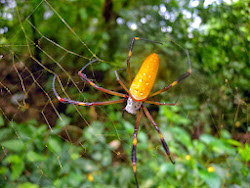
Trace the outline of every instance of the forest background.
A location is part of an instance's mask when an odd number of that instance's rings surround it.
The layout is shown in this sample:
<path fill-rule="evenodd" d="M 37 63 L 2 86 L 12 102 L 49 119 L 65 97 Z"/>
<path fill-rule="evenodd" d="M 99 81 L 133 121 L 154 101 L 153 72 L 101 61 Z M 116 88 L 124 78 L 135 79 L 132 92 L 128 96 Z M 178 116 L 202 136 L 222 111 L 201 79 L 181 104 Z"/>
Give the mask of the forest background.
<path fill-rule="evenodd" d="M 136 41 L 131 59 L 132 76 L 134 77 L 144 59 L 151 53 L 157 53 L 160 58 L 160 68 L 153 90 L 162 89 L 188 70 L 187 57 L 183 48 L 189 51 L 193 71 L 191 76 L 170 90 L 156 97 L 155 101 L 174 102 L 180 96 L 176 106 L 162 106 L 146 105 L 159 126 L 177 164 L 172 165 L 162 149 L 157 133 L 145 116 L 140 123 L 137 148 L 137 174 L 140 187 L 230 187 L 234 188 L 250 186 L 250 134 L 249 122 L 250 60 L 249 56 L 250 46 L 250 1 L 194 0 L 179 1 L 175 0 L 134 1 L 116 0 L 57 0 L 53 1 L 43 0 L 0 0 L 0 166 L 0 187 L 17 187 L 21 188 L 54 187 L 135 187 L 135 183 L 130 158 L 135 120 L 135 116 L 126 113 L 122 116 L 123 105 L 117 104 L 99 107 L 83 107 L 59 103 L 52 91 L 52 80 L 54 73 L 61 79 L 56 81 L 56 89 L 61 96 L 85 102 L 112 100 L 120 98 L 97 91 L 79 78 L 77 72 L 92 59 L 99 58 L 99 62 L 87 68 L 85 73 L 98 85 L 115 91 L 124 92 L 116 80 L 114 70 L 124 68 L 119 73 L 123 81 L 129 86 L 126 63 L 130 41 L 134 36 L 162 42 L 163 46 L 142 41 Z"/>

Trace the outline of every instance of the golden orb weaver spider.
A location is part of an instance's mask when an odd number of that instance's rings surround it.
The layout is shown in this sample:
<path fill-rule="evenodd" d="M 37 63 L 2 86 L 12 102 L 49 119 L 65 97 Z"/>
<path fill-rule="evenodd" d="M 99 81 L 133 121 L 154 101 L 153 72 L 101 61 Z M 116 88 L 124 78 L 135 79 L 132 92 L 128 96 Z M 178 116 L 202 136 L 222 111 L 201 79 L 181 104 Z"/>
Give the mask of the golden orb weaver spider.
<path fill-rule="evenodd" d="M 115 74 L 118 82 L 128 94 L 119 93 L 114 91 L 109 90 L 98 86 L 93 82 L 87 78 L 86 74 L 83 73 L 83 70 L 91 64 L 99 59 L 94 59 L 84 66 L 78 73 L 82 80 L 87 82 L 96 89 L 105 93 L 125 98 L 118 100 L 113 101 L 95 102 L 87 103 L 60 97 L 55 89 L 55 83 L 56 75 L 53 77 L 52 86 L 53 91 L 56 97 L 60 102 L 83 106 L 96 106 L 113 104 L 118 103 L 123 103 L 127 101 L 127 104 L 123 111 L 124 113 L 124 110 L 131 114 L 136 115 L 137 111 L 138 113 L 134 130 L 131 158 L 136 185 L 138 188 L 139 186 L 136 175 L 136 153 L 137 135 L 139 124 L 140 119 L 143 111 L 158 133 L 159 136 L 164 149 L 170 160 L 174 165 L 175 163 L 171 157 L 170 153 L 169 148 L 160 131 L 157 125 L 149 112 L 143 103 L 158 105 L 175 105 L 178 100 L 174 103 L 164 103 L 153 101 L 146 100 L 149 98 L 157 95 L 163 92 L 168 90 L 175 85 L 186 78 L 191 74 L 191 64 L 189 54 L 187 50 L 185 49 L 188 61 L 188 71 L 181 76 L 176 80 L 169 85 L 160 90 L 149 95 L 155 81 L 159 65 L 159 59 L 158 55 L 154 53 L 148 56 L 143 63 L 137 74 L 132 82 L 130 70 L 130 59 L 132 52 L 133 47 L 136 40 L 142 40 L 148 42 L 157 43 L 162 45 L 162 42 L 153 41 L 137 37 L 134 37 L 131 42 L 128 55 L 127 62 L 127 68 L 129 76 L 130 86 L 129 91 L 124 83 L 120 79 L 116 69 Z"/>

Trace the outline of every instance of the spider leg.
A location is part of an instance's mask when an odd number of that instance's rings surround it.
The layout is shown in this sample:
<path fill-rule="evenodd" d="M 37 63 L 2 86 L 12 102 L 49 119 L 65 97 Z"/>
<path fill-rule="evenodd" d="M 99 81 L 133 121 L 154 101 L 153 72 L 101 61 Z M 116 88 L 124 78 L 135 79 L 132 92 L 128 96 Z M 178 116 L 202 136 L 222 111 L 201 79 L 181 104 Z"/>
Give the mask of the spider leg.
<path fill-rule="evenodd" d="M 162 136 L 162 135 L 157 125 L 152 117 L 146 107 L 142 106 L 144 112 L 147 117 L 153 125 L 157 131 L 161 140 L 163 147 L 169 158 L 172 163 L 175 164 L 175 161 L 172 160 L 170 153 L 169 148 L 166 142 Z"/>
<path fill-rule="evenodd" d="M 112 95 L 119 96 L 125 98 L 127 98 L 127 95 L 125 94 L 120 93 L 113 91 L 97 86 L 95 83 L 88 79 L 86 74 L 82 73 L 85 68 L 91 64 L 97 61 L 99 59 L 95 59 L 93 60 L 84 66 L 78 73 L 78 74 L 81 78 L 82 80 L 86 81 L 92 86 L 96 89 L 105 93 L 111 94 Z"/>
<path fill-rule="evenodd" d="M 155 101 L 149 101 L 147 100 L 143 102 L 145 103 L 157 105 L 168 105 L 172 106 L 176 105 L 176 104 L 178 101 L 180 97 L 180 94 L 175 103 L 163 103 Z"/>
<path fill-rule="evenodd" d="M 166 87 L 150 95 L 149 97 L 151 97 L 159 94 L 170 89 L 172 87 L 180 82 L 186 78 L 190 75 L 192 71 L 191 68 L 191 64 L 188 50 L 185 49 L 186 54 L 187 54 L 188 63 L 189 69 L 188 67 L 188 72 L 187 72 L 182 75 L 176 80 Z"/>
<path fill-rule="evenodd" d="M 106 105 L 119 103 L 123 103 L 127 100 L 125 99 L 116 100 L 112 101 L 96 102 L 87 103 L 85 102 L 77 101 L 65 98 L 60 97 L 57 92 L 55 88 L 55 84 L 56 74 L 53 78 L 52 85 L 52 89 L 54 93 L 54 94 L 59 101 L 63 103 L 69 103 L 74 105 L 87 106 L 95 106 Z"/>
<path fill-rule="evenodd" d="M 130 85 L 132 82 L 130 67 L 130 58 L 132 54 L 132 50 L 135 42 L 137 40 L 141 40 L 153 43 L 157 43 L 162 45 L 162 43 L 157 41 L 154 41 L 142 38 L 137 37 L 133 37 L 131 41 L 128 55 L 127 60 L 127 66 L 129 77 Z"/>
<path fill-rule="evenodd" d="M 115 75 L 118 82 L 123 88 L 127 93 L 129 92 L 127 88 L 123 82 L 121 81 L 117 72 L 117 70 L 115 70 Z"/>
<path fill-rule="evenodd" d="M 136 183 L 137 188 L 139 188 L 139 187 L 136 174 L 136 160 L 137 160 L 136 156 L 136 152 L 137 138 L 138 128 L 140 119 L 142 114 L 142 110 L 140 108 L 139 113 L 137 117 L 135 126 L 134 131 L 133 146 L 132 148 L 131 159 L 132 162 L 134 175 Z"/>

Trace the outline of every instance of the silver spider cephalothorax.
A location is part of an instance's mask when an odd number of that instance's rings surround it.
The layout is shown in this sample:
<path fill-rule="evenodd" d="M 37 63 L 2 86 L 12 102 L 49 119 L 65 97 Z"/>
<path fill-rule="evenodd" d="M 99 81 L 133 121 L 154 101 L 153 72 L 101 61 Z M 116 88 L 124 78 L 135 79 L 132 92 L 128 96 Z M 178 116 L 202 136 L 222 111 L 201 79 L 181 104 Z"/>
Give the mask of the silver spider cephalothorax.
<path fill-rule="evenodd" d="M 142 102 L 138 102 L 134 101 L 130 96 L 127 100 L 127 104 L 125 108 L 126 111 L 131 114 L 135 115 L 137 111 L 141 108 Z"/>

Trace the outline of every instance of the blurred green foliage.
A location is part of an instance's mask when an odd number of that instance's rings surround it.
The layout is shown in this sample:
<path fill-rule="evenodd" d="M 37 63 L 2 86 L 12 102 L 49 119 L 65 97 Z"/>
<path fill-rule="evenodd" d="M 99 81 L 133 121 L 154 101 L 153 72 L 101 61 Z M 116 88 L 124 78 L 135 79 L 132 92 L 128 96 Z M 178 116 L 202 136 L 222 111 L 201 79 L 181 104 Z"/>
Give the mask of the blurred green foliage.
<path fill-rule="evenodd" d="M 147 106 L 157 122 L 170 148 L 171 153 L 176 161 L 176 165 L 170 164 L 162 149 L 156 132 L 145 118 L 141 121 L 138 135 L 137 156 L 137 176 L 141 187 L 207 187 L 211 188 L 228 187 L 247 187 L 250 183 L 250 174 L 249 167 L 250 159 L 248 115 L 250 68 L 249 54 L 250 48 L 250 5 L 248 1 L 240 1 L 230 4 L 223 2 L 205 6 L 205 1 L 198 1 L 197 5 L 191 5 L 196 1 L 160 1 L 129 1 L 105 0 L 85 1 L 75 0 L 45 1 L 35 0 L 25 1 L 21 0 L 13 10 L 6 0 L 1 2 L 0 11 L 0 52 L 10 63 L 13 52 L 18 60 L 22 61 L 34 74 L 40 71 L 46 76 L 41 84 L 49 95 L 54 99 L 51 89 L 52 76 L 48 70 L 51 69 L 61 77 L 64 83 L 68 82 L 65 73 L 61 71 L 61 65 L 74 80 L 79 80 L 78 88 L 83 85 L 76 73 L 95 55 L 105 61 L 94 65 L 86 72 L 90 78 L 94 76 L 98 85 L 117 91 L 121 89 L 116 82 L 113 70 L 125 67 L 129 44 L 132 37 L 136 36 L 163 42 L 163 46 L 137 41 L 131 59 L 132 75 L 135 75 L 141 62 L 148 54 L 155 52 L 159 54 L 161 63 L 159 73 L 154 90 L 161 89 L 187 70 L 187 58 L 181 46 L 189 50 L 193 71 L 192 76 L 167 93 L 162 94 L 155 99 L 163 102 L 175 100 L 181 92 L 181 98 L 175 107 L 164 106 L 160 107 Z M 15 116 L 10 117 L 0 108 L 0 142 L 1 148 L 0 187 L 29 187 L 135 187 L 130 156 L 135 118 L 127 114 L 121 115 L 122 107 L 118 105 L 93 108 L 82 107 L 75 109 L 73 105 L 64 105 L 56 103 L 60 116 L 52 126 L 34 119 L 31 115 L 27 121 L 16 121 Z M 110 97 L 89 87 L 83 94 L 69 83 L 66 93 L 76 100 L 96 101 L 117 99 L 117 97 Z M 120 71 L 122 78 L 128 86 L 127 71 Z M 64 47 L 66 52 L 46 39 L 45 37 Z M 35 58 L 48 69 L 39 66 L 30 56 Z M 8 19 L 3 17 L 9 12 L 14 18 Z M 27 47 L 18 44 L 28 44 L 31 49 L 32 55 Z M 200 17 L 200 23 L 197 28 L 191 24 L 199 22 Z M 34 44 L 38 45 L 43 50 L 37 50 Z M 136 23 L 136 30 L 131 27 Z M 81 56 L 69 53 L 71 51 Z M 43 114 L 43 109 L 37 109 Z M 69 29 L 62 19 L 69 25 Z M 8 31 L 1 30 L 6 27 Z"/>
<path fill-rule="evenodd" d="M 69 126 L 71 119 L 63 116 L 62 120 L 58 120 L 57 124 L 48 135 L 47 125 L 38 125 L 36 121 L 29 121 L 22 124 L 10 123 L 8 127 L 0 130 L 0 134 L 5 136 L 1 138 L 1 145 L 8 153 L 2 161 L 0 173 L 10 181 L 5 185 L 3 178 L 0 183 L 6 187 L 36 187 L 40 186 L 45 187 L 132 187 L 134 181 L 132 171 L 130 165 L 121 161 L 117 164 L 112 163 L 112 157 L 114 153 L 109 137 L 92 135 L 106 135 L 105 131 L 104 124 L 98 121 L 94 121 L 90 126 L 83 129 L 79 140 L 84 140 L 83 145 L 77 145 L 66 142 L 57 135 L 62 131 L 62 127 Z M 209 134 L 201 134 L 199 140 L 192 140 L 190 134 L 184 129 L 178 126 L 168 127 L 167 122 L 162 121 L 161 128 L 167 140 L 170 144 L 170 149 L 176 161 L 176 166 L 165 162 L 166 158 L 164 155 L 159 155 L 157 151 L 162 149 L 160 143 L 153 147 L 144 131 L 140 131 L 138 138 L 138 176 L 142 187 L 166 187 L 177 187 L 181 186 L 186 187 L 210 187 L 212 188 L 238 185 L 245 188 L 249 183 L 249 169 L 246 164 L 250 161 L 249 156 L 249 144 L 243 145 L 237 141 L 232 139 L 228 131 L 222 129 L 220 137 L 215 137 Z M 130 155 L 130 146 L 131 138 L 122 137 L 125 155 Z M 133 125 L 125 121 L 124 131 L 132 135 L 133 131 Z M 167 114 L 176 112 L 169 110 L 162 112 Z M 19 133 L 19 137 L 17 140 L 15 131 Z M 120 117 L 118 114 L 115 121 L 119 121 Z M 188 118 L 180 122 L 189 122 Z"/>

